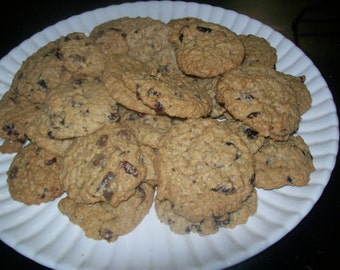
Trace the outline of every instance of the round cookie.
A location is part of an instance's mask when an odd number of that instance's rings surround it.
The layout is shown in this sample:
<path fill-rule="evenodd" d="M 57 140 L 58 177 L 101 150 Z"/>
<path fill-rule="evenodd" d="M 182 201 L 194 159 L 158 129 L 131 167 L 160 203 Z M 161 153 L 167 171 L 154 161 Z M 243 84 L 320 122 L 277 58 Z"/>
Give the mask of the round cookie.
<path fill-rule="evenodd" d="M 260 135 L 266 137 L 268 136 L 275 140 L 287 140 L 289 136 L 297 130 L 301 117 L 301 107 L 306 108 L 312 99 L 301 100 L 301 96 L 305 95 L 308 96 L 308 89 L 301 86 L 299 90 L 303 91 L 305 94 L 298 94 L 296 88 L 292 86 L 290 82 L 295 77 L 274 70 L 274 69 L 260 65 L 243 65 L 230 71 L 223 76 L 218 83 L 216 98 L 219 103 L 224 105 L 227 110 L 234 118 L 243 122 L 259 132 Z"/>
<path fill-rule="evenodd" d="M 104 83 L 112 97 L 119 103 L 130 109 L 147 114 L 165 114 L 176 117 L 185 118 L 197 118 L 208 115 L 212 108 L 211 98 L 204 87 L 202 87 L 198 84 L 193 84 L 191 78 L 186 78 L 180 75 L 164 75 L 160 72 L 156 70 L 151 70 L 138 60 L 128 57 L 117 56 L 107 62 L 106 69 L 103 74 L 103 79 Z"/>
<path fill-rule="evenodd" d="M 60 83 L 60 81 L 66 80 L 71 77 L 71 73 L 65 68 L 62 54 L 60 52 L 60 45 L 73 36 L 71 35 L 68 37 L 63 36 L 55 40 L 48 43 L 40 48 L 26 59 L 16 73 L 14 77 L 9 91 L 13 92 L 18 96 L 24 97 L 33 103 L 44 103 L 48 92 L 51 88 Z"/>
<path fill-rule="evenodd" d="M 207 218 L 200 222 L 193 222 L 189 220 L 183 216 L 177 214 L 172 210 L 174 206 L 170 201 L 166 200 L 158 201 L 160 200 L 155 200 L 155 208 L 158 219 L 163 223 L 169 226 L 172 231 L 179 234 L 187 234 L 191 232 L 198 233 L 202 236 L 215 233 L 222 227 L 229 228 L 233 228 L 238 225 L 246 223 L 249 216 L 255 214 L 257 207 L 257 194 L 254 188 L 249 197 L 242 203 L 241 208 L 233 212 L 228 213 L 219 216 L 213 215 Z"/>
<path fill-rule="evenodd" d="M 93 39 L 95 44 L 100 47 L 104 54 L 108 56 L 108 57 L 112 54 L 117 54 L 121 53 L 126 54 L 128 51 L 128 45 L 126 39 L 127 34 L 121 29 L 114 25 L 113 21 L 109 21 L 101 24 L 95 27 L 91 32 L 89 36 Z"/>
<path fill-rule="evenodd" d="M 31 143 L 21 149 L 14 158 L 7 173 L 8 178 L 7 181 L 10 194 L 13 199 L 24 203 L 27 205 L 38 204 L 51 201 L 61 196 L 64 191 L 59 177 L 60 169 L 61 157 L 50 153 L 33 143 Z"/>
<path fill-rule="evenodd" d="M 98 77 L 101 75 L 104 68 L 104 64 L 106 59 L 106 56 L 100 48 L 95 44 L 93 39 L 88 37 L 83 33 L 78 32 L 74 32 L 67 35 L 59 46 L 57 55 L 62 61 L 64 67 L 73 75 L 84 75 Z"/>
<path fill-rule="evenodd" d="M 175 52 L 178 65 L 184 73 L 204 78 L 217 76 L 241 64 L 244 58 L 244 48 L 243 44 L 238 38 L 236 34 L 229 29 L 220 25 L 213 23 L 204 21 L 200 19 L 187 17 L 187 18 L 173 19 L 167 24 L 172 28 L 169 33 L 169 41 L 175 45 Z"/>
<path fill-rule="evenodd" d="M 92 204 L 80 204 L 68 197 L 63 198 L 58 204 L 59 210 L 70 219 L 71 222 L 81 227 L 87 237 L 98 240 L 105 240 L 108 242 L 113 242 L 120 236 L 128 233 L 137 227 L 147 214 L 152 204 L 154 195 L 154 191 L 153 187 L 144 183 L 137 187 L 135 193 L 127 200 L 120 203 L 117 207 L 113 207 L 109 204 L 105 202 L 99 202 Z"/>
<path fill-rule="evenodd" d="M 54 88 L 48 94 L 46 102 L 46 111 L 50 120 L 51 131 L 56 139 L 67 139 L 86 135 L 92 133 L 102 127 L 106 122 L 115 121 L 117 120 L 117 106 L 116 102 L 108 93 L 104 85 L 100 79 L 88 76 L 83 76 L 81 77 L 77 77 L 61 83 Z"/>
<path fill-rule="evenodd" d="M 174 206 L 168 199 L 160 200 L 155 199 L 155 208 L 158 219 L 163 223 L 169 226 L 172 231 L 178 234 L 199 233 L 201 236 L 216 233 L 220 227 L 224 224 L 228 224 L 230 221 L 228 213 L 224 215 L 220 216 L 213 216 L 205 218 L 203 221 L 195 222 L 189 220 L 184 216 L 180 215 L 173 211 Z"/>
<path fill-rule="evenodd" d="M 133 57 L 141 61 L 146 64 L 150 68 L 159 70 L 163 74 L 171 73 L 175 73 L 180 74 L 182 73 L 177 64 L 175 53 L 173 46 L 168 42 L 168 38 L 169 32 L 170 27 L 161 21 L 155 19 L 153 23 L 137 30 L 128 32 L 126 39 L 129 47 L 128 54 Z"/>
<path fill-rule="evenodd" d="M 255 167 L 255 171 L 256 175 L 254 185 L 259 188 L 267 189 L 269 190 L 286 186 L 302 186 L 307 185 L 310 179 L 310 175 L 315 169 L 313 163 L 313 159 L 308 146 L 301 136 L 290 136 L 288 141 L 280 142 L 267 139 L 265 143 L 258 152 L 254 155 Z"/>
<path fill-rule="evenodd" d="M 199 222 L 212 215 L 219 216 L 238 209 L 243 201 L 248 197 L 253 187 L 252 183 L 254 176 L 253 157 L 243 140 L 223 123 L 209 118 L 205 119 L 189 119 L 172 127 L 160 142 L 155 166 L 159 177 L 157 196 L 158 200 L 168 199 L 174 206 L 173 211 L 178 214 L 184 216 L 192 222 Z"/>
<path fill-rule="evenodd" d="M 95 132 L 86 136 L 75 138 L 73 143 L 68 149 L 62 163 L 61 176 L 65 189 L 69 197 L 79 203 L 92 203 L 105 201 L 116 207 L 118 204 L 132 196 L 136 188 L 146 178 L 146 168 L 140 159 L 140 148 L 138 143 L 134 136 L 127 128 L 116 122 L 107 124 Z"/>
<path fill-rule="evenodd" d="M 67 80 L 73 75 L 83 75 L 100 76 L 103 70 L 105 59 L 105 55 L 98 46 L 94 45 L 92 39 L 88 38 L 84 33 L 74 32 L 50 42 L 43 46 L 25 60 L 14 76 L 10 89 L 13 93 L 24 97 L 34 103 L 44 103 L 46 99 L 46 95 L 50 90 L 61 82 Z"/>
<path fill-rule="evenodd" d="M 252 65 L 253 64 L 260 64 L 265 65 L 269 67 L 274 68 L 277 61 L 277 56 L 276 49 L 270 45 L 270 44 L 266 39 L 250 34 L 248 35 L 239 35 L 238 37 L 243 43 L 245 50 L 245 55 L 244 60 L 242 64 Z"/>

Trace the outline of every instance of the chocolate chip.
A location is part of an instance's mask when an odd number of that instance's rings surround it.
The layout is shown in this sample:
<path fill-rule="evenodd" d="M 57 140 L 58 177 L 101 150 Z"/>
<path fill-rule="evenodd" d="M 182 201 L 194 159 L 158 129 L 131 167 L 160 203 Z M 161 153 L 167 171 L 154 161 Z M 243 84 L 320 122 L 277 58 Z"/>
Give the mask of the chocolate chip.
<path fill-rule="evenodd" d="M 102 134 L 98 140 L 97 139 L 96 145 L 100 148 L 102 148 L 106 146 L 107 144 L 108 139 L 108 135 L 106 134 L 103 135 Z"/>
<path fill-rule="evenodd" d="M 232 185 L 231 187 L 224 185 L 220 185 L 216 186 L 217 187 L 211 189 L 211 191 L 216 192 L 221 192 L 227 194 L 232 194 L 236 192 L 236 190 Z"/>
<path fill-rule="evenodd" d="M 105 175 L 100 184 L 97 188 L 96 192 L 102 191 L 103 193 L 103 195 L 106 201 L 110 201 L 113 195 L 113 191 L 111 190 L 110 183 L 114 180 L 115 176 L 115 174 L 114 173 L 110 171 Z"/>
<path fill-rule="evenodd" d="M 103 230 L 100 230 L 100 234 L 102 238 L 110 242 L 111 241 L 113 237 L 113 233 L 111 229 L 107 228 Z"/>
<path fill-rule="evenodd" d="M 63 59 L 63 55 L 60 49 L 61 48 L 57 48 L 55 52 L 55 55 L 57 59 L 62 60 Z"/>
<path fill-rule="evenodd" d="M 51 165 L 57 162 L 57 158 L 55 157 L 52 158 L 52 159 L 45 161 L 45 165 L 49 166 L 50 165 Z"/>
<path fill-rule="evenodd" d="M 15 136 L 20 135 L 16 132 L 15 128 L 15 125 L 12 123 L 4 125 L 2 129 L 6 132 L 7 132 L 7 134 L 8 136 L 15 135 Z"/>
<path fill-rule="evenodd" d="M 153 96 L 157 97 L 161 95 L 160 94 L 158 91 L 154 90 L 154 88 L 149 88 L 147 92 L 148 96 Z"/>
<path fill-rule="evenodd" d="M 52 131 L 49 131 L 47 134 L 47 136 L 51 139 L 55 139 L 55 137 Z"/>
<path fill-rule="evenodd" d="M 245 130 L 244 128 L 244 133 L 247 137 L 249 139 L 257 139 L 258 135 L 258 132 L 255 130 L 251 128 L 246 128 Z"/>
<path fill-rule="evenodd" d="M 139 176 L 138 175 L 138 169 L 133 165 L 129 162 L 125 160 L 120 163 L 120 166 L 124 169 L 127 174 L 130 174 L 134 176 L 135 177 Z"/>
<path fill-rule="evenodd" d="M 141 98 L 141 94 L 137 91 L 136 92 L 136 96 L 137 100 L 143 100 Z"/>
<path fill-rule="evenodd" d="M 116 133 L 117 136 L 121 138 L 126 140 L 130 140 L 131 138 L 131 134 L 128 130 L 124 129 L 120 130 Z"/>
<path fill-rule="evenodd" d="M 92 159 L 92 164 L 96 167 L 98 167 L 105 168 L 106 160 L 106 156 L 103 154 L 101 153 L 97 155 Z"/>
<path fill-rule="evenodd" d="M 140 194 L 139 195 L 141 202 L 140 200 L 140 204 L 144 202 L 146 198 L 146 193 L 144 189 L 139 186 L 138 188 L 137 186 L 137 190 Z"/>
<path fill-rule="evenodd" d="M 157 101 L 154 106 L 155 106 L 155 109 L 156 113 L 163 113 L 164 112 L 164 108 L 162 104 L 161 103 Z"/>
<path fill-rule="evenodd" d="M 293 180 L 289 175 L 286 180 L 288 181 L 286 182 L 293 183 Z"/>
<path fill-rule="evenodd" d="M 19 170 L 17 166 L 14 166 L 8 173 L 9 178 L 12 179 L 16 178 L 17 175 Z"/>
<path fill-rule="evenodd" d="M 209 33 L 212 32 L 212 29 L 210 28 L 199 26 L 196 27 L 198 31 L 205 33 Z"/>
<path fill-rule="evenodd" d="M 254 112 L 250 113 L 247 117 L 247 118 L 251 119 L 256 117 L 260 115 L 260 112 Z"/>
<path fill-rule="evenodd" d="M 37 84 L 45 91 L 49 90 L 48 89 L 48 87 L 46 81 L 42 79 L 43 80 L 39 80 Z"/>
<path fill-rule="evenodd" d="M 230 218 L 229 214 L 223 215 L 214 215 L 213 213 L 212 217 L 216 226 L 220 227 L 228 225 L 230 222 L 231 221 Z"/>

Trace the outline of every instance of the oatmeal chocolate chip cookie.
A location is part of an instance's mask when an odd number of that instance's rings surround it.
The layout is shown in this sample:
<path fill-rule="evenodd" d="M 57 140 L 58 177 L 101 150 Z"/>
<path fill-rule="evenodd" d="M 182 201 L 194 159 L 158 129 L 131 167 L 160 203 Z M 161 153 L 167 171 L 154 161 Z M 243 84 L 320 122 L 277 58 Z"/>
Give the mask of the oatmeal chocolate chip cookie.
<path fill-rule="evenodd" d="M 7 173 L 8 178 L 7 180 L 9 191 L 13 199 L 24 203 L 28 205 L 38 204 L 51 201 L 61 196 L 64 191 L 59 177 L 61 160 L 60 156 L 54 155 L 39 147 L 35 143 L 31 143 L 21 149 L 14 158 Z"/>
<path fill-rule="evenodd" d="M 239 40 L 237 35 L 227 28 L 220 25 L 194 18 L 187 17 L 189 18 L 183 18 L 171 20 L 168 24 L 171 28 L 169 35 L 169 42 L 173 43 L 175 47 L 175 53 L 178 65 L 184 73 L 204 78 L 217 76 L 241 64 L 244 58 L 244 48 L 243 43 Z"/>
<path fill-rule="evenodd" d="M 94 28 L 91 32 L 89 36 L 93 39 L 95 44 L 99 46 L 106 56 L 107 54 L 108 58 L 111 54 L 127 54 L 128 50 L 128 45 L 126 39 L 127 34 L 122 29 L 112 26 L 110 21 L 99 25 Z"/>
<path fill-rule="evenodd" d="M 99 202 L 92 204 L 81 204 L 68 197 L 63 198 L 58 204 L 59 210 L 70 219 L 71 222 L 81 227 L 87 237 L 98 240 L 105 240 L 108 242 L 113 242 L 120 236 L 127 234 L 137 227 L 147 214 L 152 204 L 154 195 L 154 191 L 153 187 L 145 183 L 144 183 L 136 188 L 136 192 L 127 200 L 120 203 L 116 208 L 105 202 Z"/>
<path fill-rule="evenodd" d="M 155 200 L 155 208 L 158 219 L 163 223 L 169 226 L 172 231 L 179 234 L 198 233 L 202 236 L 215 233 L 219 230 L 220 227 L 224 226 L 230 222 L 230 218 L 228 213 L 218 216 L 212 215 L 199 222 L 194 222 L 188 219 L 184 216 L 180 215 L 173 211 L 174 205 L 169 200 L 163 199 L 165 200 Z"/>
<path fill-rule="evenodd" d="M 93 40 L 87 37 L 84 33 L 74 32 L 50 42 L 43 46 L 25 60 L 20 68 L 15 75 L 9 91 L 13 92 L 15 95 L 22 96 L 34 103 L 44 103 L 46 99 L 46 95 L 50 90 L 61 82 L 67 80 L 73 75 L 86 75 L 97 76 L 101 75 L 104 67 L 105 55 L 98 46 L 94 44 Z"/>
<path fill-rule="evenodd" d="M 69 39 L 63 35 L 62 37 L 50 42 L 43 46 L 27 58 L 16 73 L 14 77 L 9 91 L 17 96 L 26 98 L 33 103 L 44 103 L 48 92 L 50 88 L 55 86 L 61 81 L 66 80 L 71 77 L 71 73 L 65 68 L 64 63 L 63 56 L 60 51 L 60 45 Z"/>
<path fill-rule="evenodd" d="M 109 59 L 106 63 L 106 69 L 103 74 L 103 79 L 104 83 L 112 97 L 119 103 L 130 109 L 143 113 L 150 114 L 165 114 L 176 117 L 185 118 L 198 118 L 209 114 L 212 108 L 211 98 L 204 87 L 202 87 L 198 84 L 193 84 L 191 79 L 185 77 L 172 74 L 164 75 L 157 70 L 151 70 L 141 62 L 130 57 L 125 57 L 117 56 L 113 59 Z"/>
<path fill-rule="evenodd" d="M 65 37 L 63 42 L 59 45 L 58 51 L 58 55 L 61 59 L 65 68 L 74 75 L 86 75 L 90 76 L 99 77 L 104 69 L 104 64 L 106 56 L 102 50 L 95 43 L 93 39 L 88 37 L 83 33 L 79 32 L 74 32 L 69 34 Z"/>
<path fill-rule="evenodd" d="M 266 137 L 268 136 L 275 140 L 287 140 L 289 136 L 297 130 L 301 117 L 302 108 L 310 106 L 311 99 L 302 100 L 301 97 L 310 95 L 307 88 L 301 86 L 299 89 L 292 87 L 291 80 L 295 81 L 294 76 L 285 74 L 268 67 L 261 65 L 243 65 L 226 73 L 220 80 L 217 86 L 217 93 L 216 98 L 219 103 L 224 105 L 228 112 L 236 119 L 241 121 L 259 132 L 259 135 Z"/>
<path fill-rule="evenodd" d="M 243 63 L 249 65 L 256 64 L 260 64 L 265 65 L 269 67 L 274 68 L 277 61 L 277 53 L 275 48 L 271 46 L 269 42 L 265 39 L 254 35 L 248 34 L 250 35 L 239 35 L 238 37 L 243 43 L 245 50 L 245 55 Z"/>
<path fill-rule="evenodd" d="M 147 145 L 151 147 L 156 148 L 161 138 L 168 130 L 172 126 L 173 126 L 175 121 L 170 117 L 166 115 L 151 115 L 139 113 L 135 111 L 130 110 L 119 105 L 119 121 L 129 128 L 135 134 L 138 141 L 142 144 Z"/>
<path fill-rule="evenodd" d="M 145 32 L 144 29 L 150 26 L 158 25 L 163 24 L 161 21 L 152 19 L 149 17 L 138 17 L 134 18 L 130 17 L 121 17 L 123 18 L 113 19 L 102 23 L 93 28 L 89 36 L 94 39 L 96 44 L 100 47 L 107 56 L 114 54 L 127 54 L 128 52 L 138 57 L 147 57 L 141 54 L 148 50 L 144 46 L 150 43 L 151 42 L 146 40 L 148 39 L 143 37 L 140 40 L 138 37 L 141 31 Z M 158 42 L 163 43 L 162 39 L 156 35 L 148 38 L 152 38 Z M 134 44 L 134 41 L 144 44 Z M 137 51 L 140 49 L 144 50 L 141 52 Z"/>
<path fill-rule="evenodd" d="M 254 188 L 249 197 L 241 204 L 241 208 L 233 212 L 227 213 L 223 215 L 213 215 L 207 218 L 200 222 L 193 222 L 189 220 L 185 217 L 177 214 L 173 211 L 174 205 L 170 201 L 166 200 L 158 201 L 160 200 L 155 200 L 155 208 L 158 219 L 163 223 L 169 226 L 172 231 L 179 234 L 187 234 L 191 232 L 196 233 L 202 236 L 215 233 L 222 227 L 229 228 L 233 228 L 238 225 L 246 223 L 249 217 L 255 214 L 257 207 L 257 193 Z"/>
<path fill-rule="evenodd" d="M 30 121 L 25 124 L 25 130 L 26 134 L 30 141 L 38 145 L 39 147 L 44 149 L 51 153 L 61 156 L 64 156 L 68 148 L 72 143 L 73 139 L 64 139 L 62 140 L 56 139 L 50 125 L 50 120 L 46 112 L 42 110 L 37 110 L 31 117 Z"/>
<path fill-rule="evenodd" d="M 89 36 L 91 37 L 95 37 L 104 33 L 111 31 L 116 31 L 122 33 L 120 34 L 126 37 L 130 32 L 138 32 L 142 29 L 146 28 L 146 27 L 154 25 L 156 20 L 153 19 L 149 17 L 130 17 L 127 16 L 115 19 L 114 19 L 101 23 L 93 28 Z"/>
<path fill-rule="evenodd" d="M 254 177 L 253 158 L 251 153 L 240 136 L 234 133 L 228 126 L 213 119 L 189 119 L 172 127 L 160 142 L 155 166 L 159 177 L 157 196 L 158 201 L 166 199 L 175 205 L 172 211 L 194 222 L 199 222 L 212 215 L 218 216 L 239 209 L 240 205 L 249 195 L 253 187 L 252 181 Z"/>
<path fill-rule="evenodd" d="M 98 78 L 87 76 L 82 76 L 73 78 L 58 85 L 48 94 L 46 102 L 46 111 L 50 120 L 51 130 L 56 139 L 67 139 L 86 135 L 92 133 L 102 127 L 106 122 L 115 121 L 117 120 L 117 112 L 118 108 L 116 102 L 108 93 L 103 83 Z"/>
<path fill-rule="evenodd" d="M 138 143 L 133 135 L 127 128 L 116 122 L 107 124 L 100 129 L 93 133 L 82 137 L 77 137 L 67 151 L 62 163 L 61 176 L 65 189 L 69 197 L 79 203 L 92 203 L 104 201 L 109 203 L 115 207 L 120 203 L 132 196 L 135 190 L 146 177 L 146 168 L 140 159 L 140 148 Z"/>
<path fill-rule="evenodd" d="M 173 73 L 180 74 L 182 73 L 177 64 L 175 53 L 174 49 L 171 43 L 168 42 L 168 38 L 169 32 L 170 27 L 164 23 L 158 20 L 154 20 L 154 23 L 152 24 L 134 31 L 130 31 L 126 37 L 129 48 L 128 54 L 133 57 L 141 61 L 146 64 L 150 68 L 159 70 L 162 74 Z"/>
<path fill-rule="evenodd" d="M 254 156 L 256 177 L 254 183 L 256 187 L 270 190 L 273 189 L 285 186 L 303 186 L 309 183 L 311 173 L 315 170 L 311 153 L 307 144 L 306 144 L 301 136 L 290 136 L 288 141 L 281 142 L 267 139 L 264 145 Z"/>
<path fill-rule="evenodd" d="M 41 110 L 37 106 L 30 102 L 25 99 L 24 100 L 18 99 L 12 95 L 12 92 L 8 91 L 3 96 L 0 101 L 0 137 L 4 139 L 6 143 L 7 152 L 14 152 L 24 144 L 27 140 L 25 125 L 31 122 L 31 117 L 36 110 Z M 1 152 L 5 151 L 5 147 L 1 147 Z"/>

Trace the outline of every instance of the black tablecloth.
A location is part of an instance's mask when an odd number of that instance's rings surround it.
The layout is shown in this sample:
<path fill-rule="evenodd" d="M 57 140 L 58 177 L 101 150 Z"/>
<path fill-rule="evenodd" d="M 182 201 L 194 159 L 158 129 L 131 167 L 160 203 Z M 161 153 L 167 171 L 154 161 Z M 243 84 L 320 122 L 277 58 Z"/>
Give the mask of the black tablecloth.
<path fill-rule="evenodd" d="M 224 1 L 195 1 L 231 9 L 256 19 L 270 26 L 298 44 L 303 51 L 309 56 L 325 78 L 334 97 L 335 102 L 339 107 L 340 73 L 340 55 L 339 51 L 340 39 L 340 24 L 336 1 L 293 0 L 259 0 L 255 1 L 239 0 L 229 0 Z M 332 176 L 321 197 L 307 216 L 290 232 L 286 236 L 270 247 L 253 257 L 239 264 L 233 266 L 229 269 L 304 269 L 308 270 L 325 269 L 331 269 L 338 264 L 339 247 L 339 189 L 339 165 L 334 170 Z M 6 55 L 9 51 L 34 34 L 59 21 L 80 13 L 113 4 L 132 1 L 106 1 L 102 0 L 86 1 L 76 1 L 55 0 L 51 1 L 29 1 L 21 2 L 9 1 L 1 8 L 0 27 L 0 58 Z M 3 269 L 48 269 L 21 255 L 0 241 L 0 264 Z M 291 28 L 293 20 L 297 18 L 295 28 Z M 294 35 L 293 30 L 297 30 Z"/>

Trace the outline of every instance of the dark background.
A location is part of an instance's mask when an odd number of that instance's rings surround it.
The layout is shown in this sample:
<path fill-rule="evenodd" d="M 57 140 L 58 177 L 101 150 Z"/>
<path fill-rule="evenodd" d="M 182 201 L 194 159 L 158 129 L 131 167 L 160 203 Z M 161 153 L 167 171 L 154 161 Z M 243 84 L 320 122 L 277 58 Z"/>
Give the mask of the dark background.
<path fill-rule="evenodd" d="M 250 17 L 256 19 L 280 32 L 287 38 L 295 42 L 316 65 L 327 82 L 339 111 L 340 71 L 340 45 L 340 31 L 339 6 L 336 1 L 296 0 L 226 0 L 224 1 L 195 1 L 234 10 Z M 339 264 L 339 200 L 339 166 L 336 166 L 330 180 L 321 197 L 307 216 L 295 228 L 279 241 L 259 254 L 241 263 L 228 268 L 232 270 L 265 269 L 303 269 L 307 270 L 332 269 Z M 106 1 L 102 0 L 84 1 L 71 1 L 27 1 L 23 2 L 7 1 L 5 9 L 3 2 L 1 9 L 0 24 L 0 59 L 23 41 L 47 27 L 71 16 L 101 7 L 133 1 Z M 21 255 L 0 241 L 0 264 L 2 269 L 48 269 Z M 303 15 L 298 22 L 298 31 L 295 36 L 291 28 L 293 20 L 297 18 L 299 14 Z"/>

